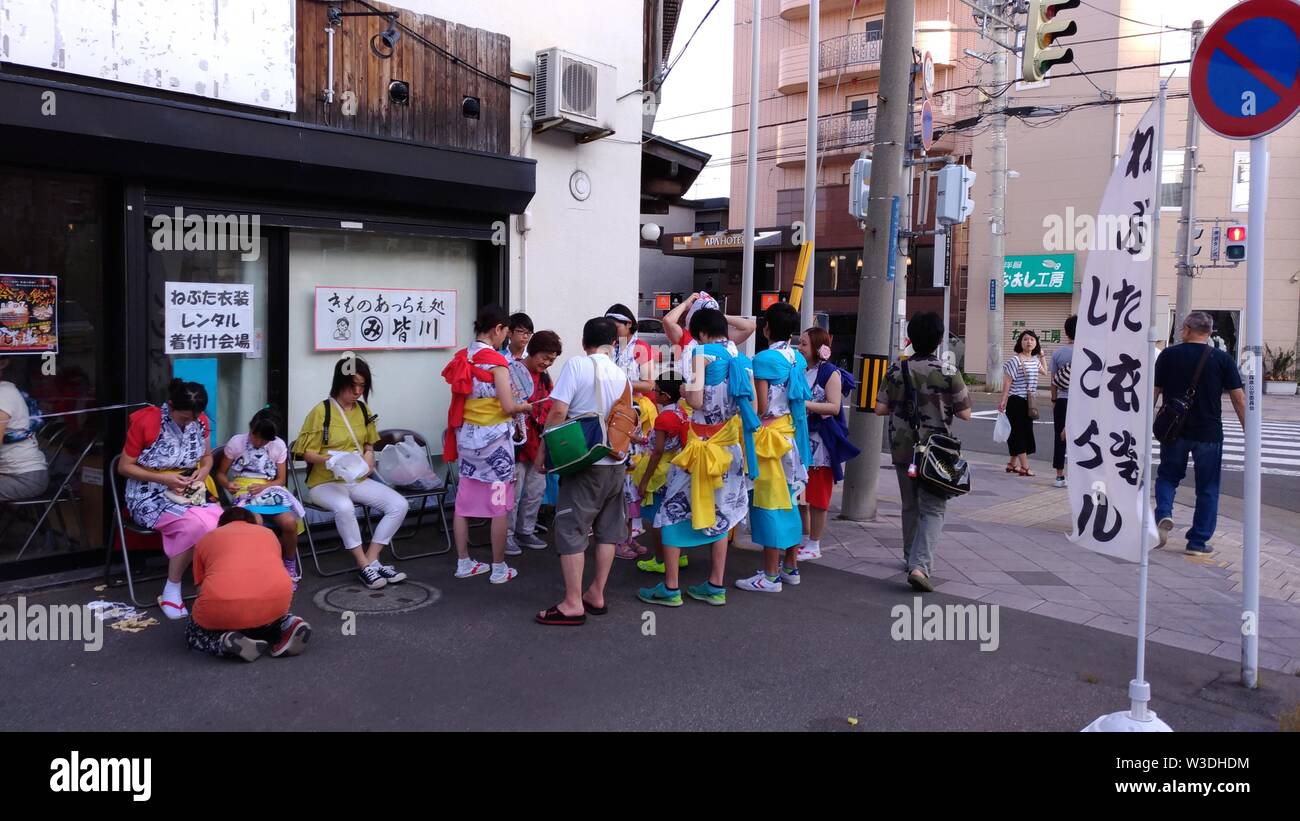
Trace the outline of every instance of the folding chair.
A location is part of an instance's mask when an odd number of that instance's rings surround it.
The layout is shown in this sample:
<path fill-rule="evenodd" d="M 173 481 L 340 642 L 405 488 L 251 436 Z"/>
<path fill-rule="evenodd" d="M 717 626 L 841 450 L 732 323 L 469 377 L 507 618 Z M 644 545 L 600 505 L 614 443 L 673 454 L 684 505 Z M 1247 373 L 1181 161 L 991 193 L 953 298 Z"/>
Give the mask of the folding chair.
<path fill-rule="evenodd" d="M 140 526 L 133 521 L 125 507 L 125 478 L 117 472 L 122 455 L 118 454 L 111 460 L 106 477 L 110 489 L 116 529 L 117 543 L 110 538 L 106 547 L 105 582 L 113 586 L 121 586 L 110 581 L 110 574 L 115 545 L 120 545 L 125 581 L 132 604 L 138 607 L 146 608 L 158 606 L 156 601 L 140 602 L 135 591 L 135 582 L 154 581 L 168 577 L 166 572 L 137 578 L 133 576 L 130 557 L 131 551 L 126 538 L 128 533 L 140 537 L 158 538 L 161 552 L 161 536 L 158 531 Z M 193 599 L 197 594 L 191 593 L 182 598 Z"/>
<path fill-rule="evenodd" d="M 329 516 L 332 525 L 333 519 L 333 511 L 312 503 L 307 492 L 304 476 L 310 466 L 304 461 L 290 457 L 288 472 L 290 478 L 291 490 L 307 511 L 315 511 Z M 309 548 L 317 574 L 322 577 L 336 576 L 356 571 L 355 564 L 339 569 L 327 572 L 322 568 L 319 556 L 344 550 L 342 543 L 337 547 L 326 550 L 318 551 L 316 547 L 312 524 L 304 518 L 304 526 Z M 368 541 L 372 535 L 369 509 L 363 506 L 355 506 L 360 508 Z"/>
<path fill-rule="evenodd" d="M 448 523 L 446 512 L 446 498 L 448 490 L 445 480 L 443 486 L 435 490 L 428 490 L 393 488 L 409 502 L 418 501 L 419 508 L 414 526 L 404 532 L 400 531 L 394 535 L 393 540 L 389 547 L 394 559 L 407 560 L 445 554 L 451 550 L 453 545 L 453 533 Z M 397 540 L 410 538 L 418 533 L 423 522 L 428 499 L 435 499 L 443 533 L 447 540 L 447 545 L 444 549 L 404 555 L 397 550 Z M 433 455 L 425 437 L 415 431 L 407 429 L 387 429 L 379 431 L 378 450 L 393 445 L 410 436 L 418 446 L 423 447 L 430 470 L 434 471 Z"/>
<path fill-rule="evenodd" d="M 70 502 L 75 503 L 80 501 L 80 497 L 74 488 L 73 481 L 87 456 L 97 443 L 96 439 L 91 436 L 77 458 L 60 479 L 56 475 L 51 475 L 51 482 L 58 481 L 57 486 L 52 493 L 46 492 L 33 499 L 14 501 L 7 503 L 9 507 L 21 510 L 28 507 L 45 506 L 33 525 L 31 532 L 14 559 L 20 559 L 29 546 L 52 511 L 62 503 Z M 71 516 L 71 520 L 75 522 L 78 533 L 77 544 L 85 544 L 85 536 L 79 516 Z M 54 449 L 54 455 L 48 463 L 53 467 L 63 449 L 62 443 Z M 68 517 L 64 517 L 60 508 L 59 517 L 66 535 L 68 531 Z"/>

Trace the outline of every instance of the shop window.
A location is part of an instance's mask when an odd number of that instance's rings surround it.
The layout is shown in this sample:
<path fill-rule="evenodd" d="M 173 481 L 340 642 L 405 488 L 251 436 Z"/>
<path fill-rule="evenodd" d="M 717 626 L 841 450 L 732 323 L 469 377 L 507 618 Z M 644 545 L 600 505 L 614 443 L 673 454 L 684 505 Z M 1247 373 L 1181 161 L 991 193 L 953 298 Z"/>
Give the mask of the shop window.
<path fill-rule="evenodd" d="M 1182 199 L 1184 180 L 1184 162 L 1185 152 L 1181 150 L 1164 150 L 1163 155 L 1163 163 L 1160 194 L 1162 209 L 1181 209 Z"/>

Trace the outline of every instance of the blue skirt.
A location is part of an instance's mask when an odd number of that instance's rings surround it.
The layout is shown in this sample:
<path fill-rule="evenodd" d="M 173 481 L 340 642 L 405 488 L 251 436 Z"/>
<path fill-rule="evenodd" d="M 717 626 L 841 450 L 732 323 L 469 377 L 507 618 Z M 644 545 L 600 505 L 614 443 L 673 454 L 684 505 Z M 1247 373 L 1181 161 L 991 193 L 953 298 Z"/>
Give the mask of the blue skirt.
<path fill-rule="evenodd" d="M 726 539 L 728 534 L 710 535 L 701 530 L 697 530 L 692 527 L 690 518 L 662 528 L 660 535 L 661 543 L 666 547 L 682 549 L 689 549 L 713 544 L 720 539 Z"/>
<path fill-rule="evenodd" d="M 791 487 L 791 510 L 771 510 L 757 507 L 752 504 L 752 495 L 749 513 L 752 541 L 756 544 L 769 549 L 786 549 L 797 546 L 802 542 L 803 527 L 795 493 Z"/>

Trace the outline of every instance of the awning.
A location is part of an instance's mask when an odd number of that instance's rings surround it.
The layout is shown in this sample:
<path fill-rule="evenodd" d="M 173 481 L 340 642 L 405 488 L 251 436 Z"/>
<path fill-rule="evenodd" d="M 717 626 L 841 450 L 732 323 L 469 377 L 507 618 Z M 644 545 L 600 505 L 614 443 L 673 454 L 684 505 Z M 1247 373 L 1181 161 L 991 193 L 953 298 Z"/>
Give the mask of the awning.
<path fill-rule="evenodd" d="M 683 198 L 711 157 L 709 154 L 649 133 L 643 133 L 641 177 L 641 214 L 666 213 L 669 204 Z"/>

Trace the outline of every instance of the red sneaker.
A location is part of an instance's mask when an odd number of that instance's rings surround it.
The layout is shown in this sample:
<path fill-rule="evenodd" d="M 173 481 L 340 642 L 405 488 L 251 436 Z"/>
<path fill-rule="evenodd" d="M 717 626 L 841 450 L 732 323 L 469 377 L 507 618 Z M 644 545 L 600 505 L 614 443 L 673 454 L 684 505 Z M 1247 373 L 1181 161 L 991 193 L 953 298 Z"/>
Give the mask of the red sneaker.
<path fill-rule="evenodd" d="M 310 638 L 312 630 L 309 624 L 302 618 L 290 615 L 282 623 L 282 636 L 272 649 L 269 655 L 276 657 L 287 655 L 291 656 L 301 654 Z"/>

